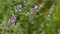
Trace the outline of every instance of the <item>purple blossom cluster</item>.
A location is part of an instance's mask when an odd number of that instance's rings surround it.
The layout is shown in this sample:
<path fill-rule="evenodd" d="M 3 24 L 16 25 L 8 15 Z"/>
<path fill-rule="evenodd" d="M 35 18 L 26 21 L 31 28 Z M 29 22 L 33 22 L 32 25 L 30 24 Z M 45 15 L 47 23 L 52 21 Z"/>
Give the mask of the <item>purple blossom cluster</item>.
<path fill-rule="evenodd" d="M 38 6 L 34 6 L 36 7 L 32 8 L 30 14 L 33 14 L 37 12 L 37 10 Z"/>
<path fill-rule="evenodd" d="M 11 19 L 9 20 L 9 24 L 12 24 L 10 25 L 14 24 L 15 20 L 16 22 L 16 16 L 13 14 Z M 36 5 L 37 6 L 33 6 L 35 7 L 30 10 L 30 15 L 31 15 L 37 12 L 37 10 L 38 6 Z M 20 12 L 22 8 L 22 5 L 20 4 L 21 5 L 17 5 L 16 8 L 16 12 Z M 27 5 L 29 3 L 26 1 L 24 1 L 24 5 Z"/>
<path fill-rule="evenodd" d="M 22 7 L 21 3 L 20 5 L 17 5 L 16 10 L 16 12 L 20 12 Z M 25 0 L 23 2 L 25 6 L 29 4 L 30 3 Z"/>
<path fill-rule="evenodd" d="M 13 14 L 12 13 L 12 17 L 9 21 L 9 24 L 12 25 L 13 25 L 16 20 L 16 16 Z M 20 5 L 17 5 L 16 8 L 16 12 L 20 12 L 22 7 L 21 3 Z M 29 3 L 25 1 L 23 2 L 25 6 L 26 5 Z"/>
<path fill-rule="evenodd" d="M 16 16 L 13 14 L 12 13 L 12 17 L 9 21 L 10 26 L 11 25 L 14 24 L 15 20 L 16 20 Z"/>
<path fill-rule="evenodd" d="M 21 11 L 22 5 L 17 5 L 16 9 L 16 13 L 17 12 Z"/>
<path fill-rule="evenodd" d="M 25 0 L 23 1 L 25 2 L 23 2 L 25 6 L 29 4 L 30 3 Z"/>

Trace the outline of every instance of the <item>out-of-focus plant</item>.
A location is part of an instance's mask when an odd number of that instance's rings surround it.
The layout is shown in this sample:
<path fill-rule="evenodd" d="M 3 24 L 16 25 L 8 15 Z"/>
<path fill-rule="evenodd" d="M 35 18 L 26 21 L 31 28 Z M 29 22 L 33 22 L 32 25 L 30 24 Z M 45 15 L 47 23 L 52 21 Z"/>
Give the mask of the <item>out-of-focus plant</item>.
<path fill-rule="evenodd" d="M 0 34 L 57 34 L 55 33 L 59 34 L 60 33 L 60 29 L 59 31 L 60 28 L 60 24 L 59 26 L 60 22 L 60 9 L 59 11 L 60 7 L 60 1 L 58 0 L 0 0 Z"/>

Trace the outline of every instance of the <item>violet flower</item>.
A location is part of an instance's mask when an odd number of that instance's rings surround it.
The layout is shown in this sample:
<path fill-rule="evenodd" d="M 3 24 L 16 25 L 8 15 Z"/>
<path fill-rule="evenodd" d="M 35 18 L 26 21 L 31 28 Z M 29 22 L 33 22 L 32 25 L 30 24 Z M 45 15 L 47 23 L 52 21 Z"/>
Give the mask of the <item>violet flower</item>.
<path fill-rule="evenodd" d="M 37 10 L 38 6 L 34 6 L 36 7 L 32 8 L 29 15 L 30 15 L 29 17 L 30 19 L 34 16 L 31 15 L 37 12 Z"/>
<path fill-rule="evenodd" d="M 25 0 L 24 1 L 24 5 L 28 5 L 30 3 Z"/>
<path fill-rule="evenodd" d="M 31 10 L 30 14 L 33 14 L 37 12 L 37 10 L 38 6 L 36 6 L 32 9 Z"/>
<path fill-rule="evenodd" d="M 22 11 L 21 10 L 22 5 L 17 5 L 16 10 L 16 12 Z"/>
<path fill-rule="evenodd" d="M 33 17 L 32 14 L 36 13 L 36 9 L 35 8 L 31 9 L 31 10 L 29 18 L 31 19 Z"/>
<path fill-rule="evenodd" d="M 9 22 L 10 25 L 14 24 L 15 20 L 16 20 L 16 16 L 13 14 L 11 20 L 10 18 Z"/>

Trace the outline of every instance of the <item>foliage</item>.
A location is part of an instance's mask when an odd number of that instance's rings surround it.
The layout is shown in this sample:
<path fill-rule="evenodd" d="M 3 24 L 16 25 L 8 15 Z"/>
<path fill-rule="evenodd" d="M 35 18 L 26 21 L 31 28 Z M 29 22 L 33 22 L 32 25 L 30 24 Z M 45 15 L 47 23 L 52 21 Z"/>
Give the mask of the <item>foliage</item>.
<path fill-rule="evenodd" d="M 46 34 L 56 34 L 58 29 L 60 29 L 60 1 L 59 0 L 55 1 L 57 0 L 45 0 L 41 1 L 41 0 L 39 1 L 43 3 L 38 3 L 39 0 L 0 0 L 0 34 L 43 34 L 41 33 Z"/>

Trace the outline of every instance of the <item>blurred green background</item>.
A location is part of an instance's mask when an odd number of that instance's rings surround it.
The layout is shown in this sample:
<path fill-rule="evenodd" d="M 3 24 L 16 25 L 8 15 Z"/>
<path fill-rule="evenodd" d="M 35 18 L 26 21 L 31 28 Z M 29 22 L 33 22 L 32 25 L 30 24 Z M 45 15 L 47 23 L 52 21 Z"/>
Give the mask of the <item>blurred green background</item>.
<path fill-rule="evenodd" d="M 0 34 L 60 34 L 60 0 L 0 0 Z M 14 23 L 14 25 L 9 25 L 10 22 L 8 21 L 12 18 L 12 14 L 16 15 L 16 19 Z M 36 11 L 38 11 L 33 14 L 30 14 L 32 8 L 34 8 L 37 4 L 38 8 Z M 17 5 L 21 5 L 23 7 L 18 10 L 22 10 L 20 11 L 16 11 Z M 26 5 L 25 6 L 25 4 L 26 4 Z M 41 6 L 42 6 L 42 7 L 41 8 Z"/>

